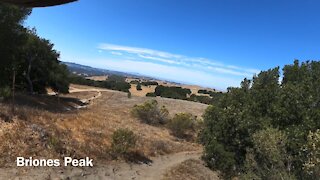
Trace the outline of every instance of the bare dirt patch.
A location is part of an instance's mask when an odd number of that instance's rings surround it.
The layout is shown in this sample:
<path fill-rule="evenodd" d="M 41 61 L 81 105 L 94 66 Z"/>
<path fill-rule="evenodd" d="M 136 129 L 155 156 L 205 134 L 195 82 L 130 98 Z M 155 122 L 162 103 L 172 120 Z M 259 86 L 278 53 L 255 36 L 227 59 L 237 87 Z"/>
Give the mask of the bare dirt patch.
<path fill-rule="evenodd" d="M 205 167 L 204 163 L 201 160 L 197 159 L 188 159 L 176 166 L 168 170 L 165 174 L 163 180 L 187 180 L 185 179 L 192 180 L 218 180 L 220 179 L 217 173 L 210 170 L 209 168 Z"/>

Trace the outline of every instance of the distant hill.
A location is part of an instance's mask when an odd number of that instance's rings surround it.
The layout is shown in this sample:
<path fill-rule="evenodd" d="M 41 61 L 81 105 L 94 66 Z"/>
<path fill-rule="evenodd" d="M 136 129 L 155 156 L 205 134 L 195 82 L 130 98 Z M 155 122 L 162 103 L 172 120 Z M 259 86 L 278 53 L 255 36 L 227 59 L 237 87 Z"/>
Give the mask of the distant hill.
<path fill-rule="evenodd" d="M 190 85 L 185 83 L 181 83 L 168 80 L 159 79 L 154 77 L 146 76 L 142 75 L 138 73 L 123 72 L 115 71 L 99 68 L 95 68 L 88 66 L 70 62 L 61 62 L 66 65 L 71 73 L 79 75 L 85 77 L 106 76 L 113 75 L 117 75 L 127 77 L 128 81 L 129 82 L 137 79 L 145 81 L 154 81 L 161 82 L 160 84 L 167 86 L 180 86 L 191 89 L 196 94 L 199 89 L 204 89 L 216 91 L 215 89 L 202 87 L 197 85 Z"/>
<path fill-rule="evenodd" d="M 113 75 L 117 75 L 135 77 L 140 77 L 140 76 L 133 74 L 132 74 L 121 72 L 109 70 L 97 68 L 95 68 L 88 66 L 78 64 L 70 62 L 61 62 L 66 65 L 71 73 L 87 77 L 92 76 L 100 76 Z"/>

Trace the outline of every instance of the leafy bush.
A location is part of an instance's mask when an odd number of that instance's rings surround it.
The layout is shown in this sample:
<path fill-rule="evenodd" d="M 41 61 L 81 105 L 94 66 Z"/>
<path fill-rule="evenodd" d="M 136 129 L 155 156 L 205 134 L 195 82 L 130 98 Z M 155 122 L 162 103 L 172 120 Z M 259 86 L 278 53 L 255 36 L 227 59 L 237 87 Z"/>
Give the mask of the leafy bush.
<path fill-rule="evenodd" d="M 58 93 L 62 93 L 64 94 L 69 93 L 69 84 L 70 86 L 69 79 L 67 78 L 69 75 L 69 73 L 66 65 L 62 64 L 60 64 L 55 66 L 56 71 L 49 72 L 49 84 L 53 91 L 57 92 Z"/>
<path fill-rule="evenodd" d="M 125 82 L 115 82 L 113 87 L 112 87 L 109 89 L 125 92 L 129 92 L 129 90 L 131 87 L 131 85 L 129 83 Z M 114 83 L 112 82 L 106 81 L 107 84 L 108 82 L 112 84 Z"/>
<path fill-rule="evenodd" d="M 146 96 L 154 97 L 157 96 L 161 96 L 161 97 L 177 99 L 186 100 L 203 103 L 206 104 L 212 104 L 214 100 L 215 101 L 218 101 L 223 94 L 219 92 L 220 93 L 204 90 L 199 90 L 199 92 L 203 92 L 205 94 L 210 94 L 210 96 L 198 96 L 194 94 L 190 94 L 192 93 L 190 89 L 174 86 L 169 87 L 167 86 L 160 85 L 158 86 L 157 86 L 154 93 L 147 94 Z M 190 97 L 187 96 L 191 95 L 190 96 Z"/>
<path fill-rule="evenodd" d="M 303 150 L 306 154 L 307 159 L 305 163 L 304 164 L 304 169 L 310 176 L 315 178 L 320 177 L 320 130 L 318 129 L 314 132 L 309 132 L 307 139 L 307 143 L 306 144 L 303 148 Z"/>
<path fill-rule="evenodd" d="M 230 178 L 234 174 L 235 154 L 232 152 L 227 150 L 224 145 L 220 143 L 213 139 L 210 143 L 205 146 L 204 151 L 203 158 L 207 163 L 207 165 L 211 168 L 215 169 L 219 169 L 224 174 L 226 178 Z"/>
<path fill-rule="evenodd" d="M 250 174 L 254 176 L 260 177 L 262 179 L 277 179 L 279 176 L 285 179 L 294 179 L 290 176 L 290 172 L 286 165 L 290 163 L 291 158 L 288 154 L 286 148 L 287 141 L 287 137 L 284 132 L 278 130 L 273 128 L 267 128 L 257 132 L 253 134 L 252 139 L 253 137 L 253 148 L 247 150 L 246 158 L 245 162 L 245 166 L 244 166 L 246 174 Z"/>
<path fill-rule="evenodd" d="M 139 92 L 140 91 L 142 90 L 140 82 L 139 84 L 137 84 L 136 88 Z"/>
<path fill-rule="evenodd" d="M 0 97 L 5 98 L 7 98 L 11 96 L 11 90 L 7 85 L 6 87 L 0 88 Z"/>
<path fill-rule="evenodd" d="M 147 93 L 146 96 L 149 97 L 156 97 L 156 94 L 154 93 Z"/>
<path fill-rule="evenodd" d="M 161 92 L 163 93 L 160 95 L 162 97 L 176 99 L 186 100 L 187 99 L 186 95 L 182 95 L 177 92 L 172 90 L 168 90 L 168 91 Z"/>
<path fill-rule="evenodd" d="M 127 129 L 118 129 L 113 133 L 112 138 L 112 145 L 111 143 L 112 152 L 116 154 L 123 155 L 128 154 L 131 150 L 135 148 L 137 139 L 137 136 L 131 130 Z"/>
<path fill-rule="evenodd" d="M 175 114 L 175 115 L 168 123 L 168 128 L 171 130 L 174 135 L 180 138 L 183 138 L 188 134 L 186 133 L 191 132 L 195 130 L 196 118 L 192 114 L 188 113 L 178 113 L 180 114 Z"/>
<path fill-rule="evenodd" d="M 188 100 L 196 102 L 198 102 L 206 104 L 212 104 L 214 100 L 213 99 L 212 97 L 204 96 L 198 96 L 194 94 L 192 94 Z"/>
<path fill-rule="evenodd" d="M 75 84 L 86 85 L 91 86 L 105 88 L 120 91 L 125 92 L 129 92 L 129 90 L 131 87 L 131 85 L 129 83 L 125 82 L 125 78 L 120 76 L 110 76 L 107 80 L 103 81 L 98 81 L 87 79 L 83 77 L 75 75 L 73 75 L 69 78 L 70 80 L 70 82 Z"/>
<path fill-rule="evenodd" d="M 125 82 L 126 78 L 126 77 L 118 75 L 111 75 L 110 76 L 109 75 L 107 79 L 108 81 L 121 82 Z"/>
<path fill-rule="evenodd" d="M 138 80 L 133 80 L 129 82 L 131 83 L 129 84 L 139 84 L 141 82 Z"/>
<path fill-rule="evenodd" d="M 152 101 L 148 101 L 143 104 L 139 105 L 135 105 L 132 110 L 132 114 L 143 122 L 149 124 L 155 125 L 160 124 L 164 124 L 167 122 L 168 116 L 168 111 L 163 105 L 160 109 L 156 100 L 150 100 Z"/>
<path fill-rule="evenodd" d="M 141 82 L 141 85 L 146 86 L 153 86 L 151 85 L 156 86 L 158 85 L 158 82 L 154 81 L 147 81 L 145 82 Z"/>
<path fill-rule="evenodd" d="M 180 99 L 186 100 L 188 94 L 191 94 L 191 90 L 190 89 L 186 89 L 181 87 L 177 87 L 175 86 L 169 87 L 160 85 L 158 86 L 157 86 L 155 90 L 155 94 L 158 96 L 169 98 Z"/>
<path fill-rule="evenodd" d="M 211 95 L 216 93 L 216 92 L 208 90 L 202 89 L 201 89 L 197 91 L 199 92 L 197 93 L 202 94 L 207 94 L 211 96 Z"/>

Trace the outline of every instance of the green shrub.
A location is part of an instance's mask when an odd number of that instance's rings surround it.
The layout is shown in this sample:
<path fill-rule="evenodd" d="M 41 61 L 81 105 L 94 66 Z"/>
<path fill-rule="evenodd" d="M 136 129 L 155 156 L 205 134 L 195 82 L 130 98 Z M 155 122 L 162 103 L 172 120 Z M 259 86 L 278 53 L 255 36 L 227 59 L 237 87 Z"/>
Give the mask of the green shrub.
<path fill-rule="evenodd" d="M 249 174 L 254 175 L 262 179 L 279 179 L 280 176 L 283 179 L 293 179 L 293 177 L 290 177 L 290 173 L 287 167 L 287 164 L 290 163 L 291 158 L 288 154 L 286 148 L 287 141 L 287 137 L 285 133 L 277 129 L 271 128 L 267 128 L 257 132 L 252 135 L 253 141 L 253 149 L 248 148 L 245 161 L 245 174 Z"/>
<path fill-rule="evenodd" d="M 208 90 L 202 89 L 201 89 L 197 91 L 199 92 L 197 93 L 202 94 L 207 94 L 211 96 L 212 94 L 216 93 L 216 92 Z"/>
<path fill-rule="evenodd" d="M 154 81 L 145 81 L 147 82 L 142 82 L 140 83 L 144 86 L 153 86 L 151 85 L 156 86 L 158 85 L 158 82 Z"/>
<path fill-rule="evenodd" d="M 174 86 L 169 87 L 161 85 L 158 85 L 155 90 L 155 94 L 158 96 L 169 98 L 180 99 L 186 100 L 187 99 L 187 95 L 191 94 L 191 90 L 189 89 L 184 88 L 180 87 Z"/>
<path fill-rule="evenodd" d="M 150 125 L 165 124 L 167 121 L 169 112 L 163 105 L 160 109 L 156 100 L 150 100 L 152 101 L 148 101 L 143 104 L 139 105 L 135 105 L 132 110 L 132 114 L 136 117 L 140 119 L 143 123 L 152 124 Z"/>
<path fill-rule="evenodd" d="M 156 97 L 156 94 L 154 93 L 147 93 L 146 96 L 149 97 Z"/>
<path fill-rule="evenodd" d="M 129 83 L 132 84 L 139 84 L 141 82 L 137 80 L 133 80 Z"/>
<path fill-rule="evenodd" d="M 108 81 L 121 82 L 125 82 L 126 81 L 126 77 L 118 75 L 111 75 L 110 76 L 109 75 L 107 79 Z"/>
<path fill-rule="evenodd" d="M 182 95 L 177 92 L 172 90 L 167 90 L 169 91 L 164 91 L 160 96 L 162 97 L 176 99 L 186 100 L 187 99 L 186 95 Z"/>
<path fill-rule="evenodd" d="M 127 129 L 118 129 L 113 133 L 112 138 L 112 145 L 111 143 L 112 152 L 119 155 L 123 155 L 128 154 L 131 150 L 135 148 L 137 139 L 137 136 L 131 130 Z"/>
<path fill-rule="evenodd" d="M 279 166 L 284 162 L 284 160 L 286 153 L 286 147 L 287 139 L 286 135 L 282 132 L 276 129 L 272 128 L 266 128 L 268 129 L 261 130 L 253 134 L 253 141 L 255 152 L 262 158 L 274 167 Z"/>
<path fill-rule="evenodd" d="M 5 98 L 7 98 L 11 96 L 11 90 L 7 85 L 6 87 L 0 88 L 0 97 Z"/>
<path fill-rule="evenodd" d="M 188 100 L 196 102 L 198 102 L 206 104 L 212 104 L 214 101 L 212 97 L 206 96 L 198 96 L 194 94 L 192 94 Z"/>
<path fill-rule="evenodd" d="M 168 127 L 172 132 L 172 134 L 180 138 L 182 138 L 188 135 L 186 134 L 195 130 L 196 120 L 195 116 L 189 113 L 178 113 L 180 114 L 175 114 L 175 115 L 168 123 Z"/>
<path fill-rule="evenodd" d="M 140 82 L 139 84 L 137 84 L 136 88 L 139 92 L 140 91 L 142 90 Z"/>
<path fill-rule="evenodd" d="M 219 143 L 215 140 L 212 140 L 209 144 L 204 147 L 204 151 L 203 158 L 207 163 L 208 166 L 213 169 L 219 169 L 224 176 L 225 178 L 229 178 L 233 176 L 235 174 L 234 170 L 235 158 L 235 154 L 225 149 L 223 145 Z"/>
<path fill-rule="evenodd" d="M 305 163 L 304 164 L 304 168 L 303 168 L 309 175 L 315 177 L 313 178 L 320 177 L 320 130 L 318 129 L 314 132 L 309 132 L 307 139 L 307 142 L 303 149 L 304 152 L 306 152 L 307 159 Z"/>
<path fill-rule="evenodd" d="M 72 75 L 69 77 L 70 83 L 92 86 L 110 89 L 125 92 L 129 92 L 130 87 L 131 89 L 131 84 L 126 82 L 125 79 L 125 77 L 117 76 L 110 76 L 107 80 L 101 81 L 97 81 L 89 79 L 76 75 Z"/>

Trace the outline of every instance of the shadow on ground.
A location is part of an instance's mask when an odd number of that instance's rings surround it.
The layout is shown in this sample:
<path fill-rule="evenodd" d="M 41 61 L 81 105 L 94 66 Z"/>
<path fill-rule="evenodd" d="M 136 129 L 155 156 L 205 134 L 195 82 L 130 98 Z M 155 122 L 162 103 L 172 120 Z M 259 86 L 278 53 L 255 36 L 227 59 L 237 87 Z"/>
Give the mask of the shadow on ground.
<path fill-rule="evenodd" d="M 23 94 L 21 93 L 16 95 L 15 100 L 15 104 L 18 106 L 22 106 L 31 107 L 36 109 L 43 110 L 55 113 L 66 113 L 73 110 L 79 109 L 79 107 L 85 107 L 86 103 L 81 102 L 79 99 L 71 97 L 61 97 L 46 95 L 35 95 Z M 7 106 L 11 106 L 11 99 L 3 100 L 2 104 Z M 8 118 L 6 117 L 1 117 L 7 115 L 0 113 L 0 117 L 4 119 Z"/>
<path fill-rule="evenodd" d="M 128 154 L 124 156 L 124 157 L 127 162 L 138 164 L 147 164 L 149 165 L 153 163 L 153 161 L 141 153 L 139 152 L 132 152 Z"/>

